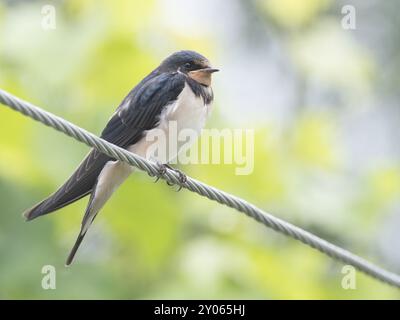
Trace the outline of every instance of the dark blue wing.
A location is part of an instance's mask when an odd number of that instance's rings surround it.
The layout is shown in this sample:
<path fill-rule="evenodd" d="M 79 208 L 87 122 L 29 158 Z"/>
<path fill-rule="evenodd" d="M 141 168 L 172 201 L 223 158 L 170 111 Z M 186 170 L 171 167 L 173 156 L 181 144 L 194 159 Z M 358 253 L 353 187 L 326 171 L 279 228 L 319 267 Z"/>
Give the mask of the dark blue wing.
<path fill-rule="evenodd" d="M 185 85 L 185 76 L 178 73 L 163 73 L 147 81 L 142 85 L 134 89 L 124 100 L 118 108 L 116 112 L 102 132 L 101 137 L 106 140 L 125 148 L 135 143 L 141 139 L 144 131 L 154 128 L 158 123 L 161 112 L 165 106 L 175 101 Z"/>
<path fill-rule="evenodd" d="M 142 137 L 144 131 L 154 128 L 158 123 L 161 112 L 166 105 L 175 101 L 185 85 L 185 76 L 178 73 L 168 73 L 159 74 L 153 72 L 134 88 L 121 103 L 101 134 L 102 138 L 121 147 L 125 148 L 139 141 Z M 113 159 L 101 153 L 96 150 L 92 150 L 73 174 L 56 192 L 24 213 L 27 220 L 31 220 L 37 217 L 57 210 L 90 194 L 104 165 L 109 161 Z"/>

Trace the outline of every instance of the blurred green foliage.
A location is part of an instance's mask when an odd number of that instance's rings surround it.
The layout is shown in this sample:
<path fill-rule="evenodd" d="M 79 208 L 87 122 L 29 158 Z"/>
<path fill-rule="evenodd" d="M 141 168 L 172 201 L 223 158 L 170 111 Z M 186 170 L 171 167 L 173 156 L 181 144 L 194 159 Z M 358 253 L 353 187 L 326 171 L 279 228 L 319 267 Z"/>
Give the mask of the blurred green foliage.
<path fill-rule="evenodd" d="M 72 267 L 66 268 L 62 265 L 78 231 L 86 199 L 31 223 L 23 223 L 20 213 L 50 193 L 65 180 L 88 151 L 86 147 L 50 129 L 32 121 L 4 107 L 0 107 L 0 299 L 85 299 L 188 298 L 321 299 L 400 298 L 398 291 L 357 273 L 357 290 L 342 290 L 341 265 L 301 244 L 286 238 L 229 209 L 185 191 L 177 192 L 160 182 L 156 184 L 142 173 L 134 173 L 105 206 L 88 235 Z M 57 29 L 46 31 L 40 27 L 42 1 L 0 1 L 0 87 L 49 110 L 97 134 L 126 93 L 170 52 L 185 48 L 202 52 L 212 60 L 222 50 L 214 37 L 176 32 L 158 19 L 163 7 L 159 1 L 69 1 L 53 1 L 57 11 Z M 336 110 L 307 109 L 297 114 L 282 135 L 274 124 L 262 120 L 269 115 L 265 106 L 258 121 L 243 123 L 242 128 L 255 128 L 255 169 L 250 176 L 236 176 L 232 165 L 191 165 L 183 168 L 189 175 L 242 197 L 277 215 L 307 228 L 328 239 L 375 260 L 379 257 L 369 250 L 387 209 L 400 195 L 400 167 L 396 164 L 381 165 L 351 182 L 351 174 L 344 183 L 352 191 L 342 197 L 319 198 L 310 191 L 317 174 L 341 187 L 337 177 L 344 168 L 342 141 L 337 139 Z M 332 1 L 269 1 L 252 1 L 260 16 L 277 33 L 298 73 L 306 78 L 316 77 L 328 86 L 351 92 L 350 102 L 370 94 L 375 62 L 354 39 L 344 38 L 332 25 Z M 221 97 L 223 92 L 234 100 L 236 95 L 217 81 L 215 110 L 208 126 L 221 128 L 240 127 L 223 116 L 229 106 Z M 42 265 L 55 265 L 57 272 L 57 290 L 42 290 Z M 346 77 L 338 73 L 337 54 L 343 55 Z M 320 45 L 327 56 L 316 56 L 311 53 Z M 220 5 L 229 10 L 229 0 Z M 186 15 L 196 15 L 196 11 L 188 11 Z M 334 53 L 335 45 L 343 49 Z M 329 193 L 335 193 L 335 188 L 328 188 Z M 309 28 L 317 25 L 313 33 Z"/>

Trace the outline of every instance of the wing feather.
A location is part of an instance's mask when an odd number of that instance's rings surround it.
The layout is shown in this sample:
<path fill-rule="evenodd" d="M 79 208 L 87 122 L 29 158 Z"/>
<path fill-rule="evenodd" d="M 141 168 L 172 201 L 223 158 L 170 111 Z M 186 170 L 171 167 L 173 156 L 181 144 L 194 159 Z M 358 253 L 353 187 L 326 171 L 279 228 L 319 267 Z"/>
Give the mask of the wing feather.
<path fill-rule="evenodd" d="M 139 141 L 142 137 L 144 131 L 154 128 L 157 124 L 159 120 L 159 116 L 165 106 L 177 99 L 185 84 L 185 76 L 179 73 L 161 73 L 153 72 L 133 89 L 121 103 L 101 134 L 102 138 L 123 148 L 125 148 Z M 98 151 L 93 149 L 83 161 L 72 175 L 57 191 L 24 213 L 26 219 L 31 220 L 39 216 L 50 213 L 82 198 L 91 193 L 99 175 L 105 164 L 109 161 L 116 160 Z"/>

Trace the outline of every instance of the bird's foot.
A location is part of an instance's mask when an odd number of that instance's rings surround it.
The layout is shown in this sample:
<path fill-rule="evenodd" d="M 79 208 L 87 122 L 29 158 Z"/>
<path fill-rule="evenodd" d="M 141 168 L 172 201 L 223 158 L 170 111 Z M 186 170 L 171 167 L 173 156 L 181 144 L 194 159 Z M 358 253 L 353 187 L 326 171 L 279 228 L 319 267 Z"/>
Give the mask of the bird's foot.
<path fill-rule="evenodd" d="M 159 181 L 159 179 L 165 175 L 167 169 L 166 165 L 160 162 L 156 162 L 157 168 L 157 173 L 155 175 L 156 178 L 154 182 L 155 183 Z"/>
<path fill-rule="evenodd" d="M 177 191 L 179 191 L 182 189 L 182 185 L 186 183 L 187 181 L 187 177 L 183 172 L 178 169 L 174 168 L 167 164 L 159 163 L 157 163 L 158 167 L 158 171 L 157 176 L 155 182 L 156 182 L 163 176 L 164 176 L 167 170 L 168 169 L 169 169 L 177 173 L 178 174 L 178 178 L 179 184 L 178 182 L 178 187 Z M 166 182 L 169 186 L 173 186 L 175 184 L 168 181 Z"/>
<path fill-rule="evenodd" d="M 187 177 L 183 172 L 178 169 L 174 168 L 167 164 L 165 166 L 171 170 L 177 173 L 178 175 L 178 181 L 179 181 L 178 185 L 178 189 L 175 191 L 179 192 L 182 188 L 184 183 L 185 184 L 187 181 Z M 172 186 L 175 184 L 167 182 L 168 185 Z"/>

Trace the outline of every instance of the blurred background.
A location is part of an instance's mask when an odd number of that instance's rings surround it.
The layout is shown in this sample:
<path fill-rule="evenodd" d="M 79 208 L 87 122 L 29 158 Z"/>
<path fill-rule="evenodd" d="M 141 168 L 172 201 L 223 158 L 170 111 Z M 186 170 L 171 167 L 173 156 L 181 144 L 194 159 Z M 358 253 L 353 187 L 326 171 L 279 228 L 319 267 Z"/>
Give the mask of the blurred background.
<path fill-rule="evenodd" d="M 232 165 L 190 165 L 180 167 L 191 176 L 251 201 L 262 208 L 396 272 L 400 273 L 400 130 L 399 88 L 400 80 L 400 26 L 398 1 L 262 0 L 244 0 L 60 1 L 1 0 L 0 5 L 0 87 L 98 134 L 127 92 L 169 54 L 180 49 L 193 49 L 207 56 L 222 71 L 214 76 L 215 107 L 207 127 L 255 129 L 255 169 L 249 176 L 236 176 Z M 64 262 L 78 231 L 87 200 L 82 200 L 56 213 L 25 224 L 20 213 L 56 189 L 72 172 L 88 151 L 87 147 L 0 105 L 0 298 L 33 299 L 145 299 L 149 298 L 304 299 L 400 299 L 399 291 L 357 273 L 356 290 L 343 290 L 342 285 L 342 265 L 299 243 L 269 230 L 241 214 L 184 190 L 178 193 L 163 182 L 154 183 L 143 173 L 132 175 L 105 206 L 86 238 L 72 267 L 64 268 Z M 54 265 L 57 271 L 57 290 L 42 290 L 43 265 Z M 343 5 L 353 5 L 356 11 L 356 29 L 342 28 Z M 56 16 L 55 29 L 43 29 L 43 5 L 54 5 Z"/>

